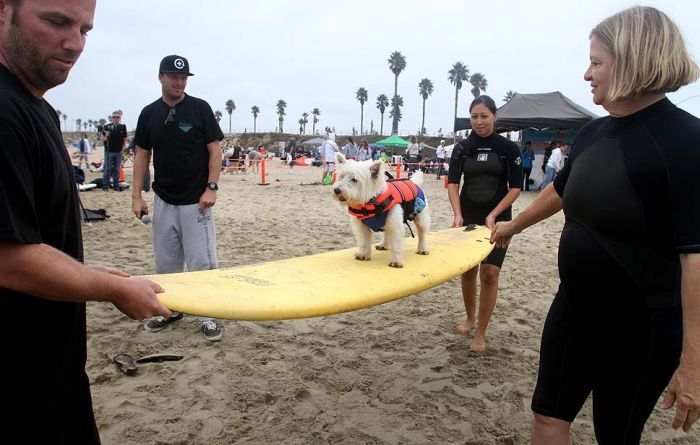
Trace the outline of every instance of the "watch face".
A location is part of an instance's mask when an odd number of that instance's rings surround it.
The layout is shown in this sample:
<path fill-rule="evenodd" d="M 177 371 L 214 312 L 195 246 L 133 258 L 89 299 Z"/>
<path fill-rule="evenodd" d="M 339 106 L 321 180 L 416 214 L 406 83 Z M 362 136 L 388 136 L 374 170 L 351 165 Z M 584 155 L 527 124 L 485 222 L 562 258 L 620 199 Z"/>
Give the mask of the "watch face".
<path fill-rule="evenodd" d="M 208 183 L 208 188 L 215 191 L 218 190 L 218 187 L 217 183 L 213 182 L 209 182 L 211 183 Z"/>

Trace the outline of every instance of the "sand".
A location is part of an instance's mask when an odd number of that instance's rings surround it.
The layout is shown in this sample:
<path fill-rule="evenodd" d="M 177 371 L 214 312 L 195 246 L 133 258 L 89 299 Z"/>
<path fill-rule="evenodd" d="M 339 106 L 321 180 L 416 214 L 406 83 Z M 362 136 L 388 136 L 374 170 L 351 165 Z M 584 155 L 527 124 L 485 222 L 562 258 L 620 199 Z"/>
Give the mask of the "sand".
<path fill-rule="evenodd" d="M 465 316 L 457 279 L 414 296 L 366 310 L 324 318 L 268 322 L 222 321 L 226 333 L 220 343 L 205 342 L 196 319 L 190 316 L 159 333 L 150 333 L 106 303 L 88 303 L 88 365 L 97 422 L 104 444 L 229 444 L 234 443 L 337 444 L 524 444 L 529 442 L 530 400 L 537 373 L 539 341 L 544 318 L 558 283 L 556 257 L 563 216 L 559 214 L 517 236 L 510 249 L 502 271 L 498 303 L 488 333 L 486 352 L 478 354 L 467 350 L 472 339 L 458 336 L 453 329 Z M 267 187 L 258 185 L 259 175 L 243 174 L 222 175 L 215 211 L 220 268 L 312 254 L 355 245 L 345 213 L 330 197 L 330 187 L 317 185 L 321 173 L 316 168 L 295 168 L 291 174 L 277 160 L 271 164 Z M 87 263 L 116 266 L 134 275 L 154 273 L 150 229 L 130 214 L 130 192 L 81 192 L 86 208 L 105 208 L 112 218 L 84 227 L 85 255 Z M 700 428 L 688 435 L 670 430 L 671 413 L 654 411 L 642 440 L 648 444 L 700 444 Z M 183 361 L 141 365 L 135 377 L 118 373 L 110 359 L 119 352 L 135 356 L 167 352 L 183 354 Z M 429 176 L 424 187 L 432 210 L 434 230 L 450 227 L 452 216 L 443 182 Z M 573 426 L 574 444 L 594 443 L 589 402 Z M 532 201 L 535 192 L 523 193 L 515 205 L 516 212 Z M 153 192 L 143 195 L 152 204 Z"/>

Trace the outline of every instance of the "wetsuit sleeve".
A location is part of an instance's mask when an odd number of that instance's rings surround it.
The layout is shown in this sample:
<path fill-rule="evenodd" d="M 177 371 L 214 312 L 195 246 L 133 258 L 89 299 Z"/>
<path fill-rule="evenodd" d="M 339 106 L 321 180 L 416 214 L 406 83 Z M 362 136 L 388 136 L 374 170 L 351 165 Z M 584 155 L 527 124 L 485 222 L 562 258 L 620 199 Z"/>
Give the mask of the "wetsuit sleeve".
<path fill-rule="evenodd" d="M 204 126 L 204 138 L 206 143 L 208 144 L 215 141 L 219 141 L 223 140 L 224 136 L 222 131 L 218 123 L 210 106 L 206 101 L 202 101 L 202 119 Z"/>
<path fill-rule="evenodd" d="M 150 151 L 152 149 L 153 145 L 150 139 L 150 133 L 147 122 L 148 122 L 147 116 L 148 114 L 146 107 L 140 114 L 137 123 L 137 127 L 135 132 L 134 141 L 135 146 L 138 146 L 142 148 Z"/>
<path fill-rule="evenodd" d="M 518 146 L 511 141 L 508 140 L 506 156 L 506 160 L 508 163 L 508 176 L 509 188 L 513 188 L 522 189 L 523 183 L 523 175 L 522 160 Z"/>
<path fill-rule="evenodd" d="M 666 154 L 668 174 L 670 185 L 672 217 L 676 246 L 679 253 L 700 253 L 700 208 L 698 201 L 700 194 L 700 175 L 697 170 L 700 165 L 700 121 L 694 120 L 694 126 L 681 131 L 676 128 L 673 143 L 667 145 L 664 150 Z"/>
<path fill-rule="evenodd" d="M 40 160 L 35 158 L 29 149 L 28 136 L 22 129 L 20 122 L 10 122 L 3 119 L 0 123 L 0 240 L 12 240 L 24 243 L 42 243 L 42 238 L 34 198 L 36 193 L 34 181 L 36 167 Z M 10 106 L 5 106 L 4 101 L 0 101 L 0 106 L 7 110 Z"/>
<path fill-rule="evenodd" d="M 454 146 L 450 161 L 448 175 L 448 183 L 455 184 L 459 184 L 461 179 L 462 173 L 462 160 L 464 147 L 462 142 Z"/>

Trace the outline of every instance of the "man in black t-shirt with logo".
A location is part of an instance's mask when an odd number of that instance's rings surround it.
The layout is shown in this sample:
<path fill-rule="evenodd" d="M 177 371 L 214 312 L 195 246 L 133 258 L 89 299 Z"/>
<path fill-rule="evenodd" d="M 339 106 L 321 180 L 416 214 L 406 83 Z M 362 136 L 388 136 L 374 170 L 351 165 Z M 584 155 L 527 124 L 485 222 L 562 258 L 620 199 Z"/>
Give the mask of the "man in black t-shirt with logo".
<path fill-rule="evenodd" d="M 105 135 L 105 151 L 103 171 L 103 190 L 107 191 L 110 186 L 110 178 L 112 182 L 112 186 L 115 191 L 121 191 L 120 183 L 119 179 L 120 175 L 121 161 L 127 134 L 127 130 L 125 125 L 121 123 L 122 112 L 119 110 L 112 112 L 112 123 Z"/>
<path fill-rule="evenodd" d="M 0 338 L 4 358 L 0 371 L 0 408 L 4 441 L 32 444 L 100 444 L 94 419 L 88 377 L 84 369 L 87 355 L 85 301 L 109 301 L 131 318 L 140 320 L 157 315 L 171 315 L 155 295 L 163 290 L 151 281 L 135 278 L 115 269 L 84 267 L 78 195 L 71 162 L 63 140 L 56 112 L 43 97 L 47 91 L 64 82 L 83 50 L 86 34 L 92 27 L 95 3 L 76 0 L 51 1 L 0 1 L 0 313 L 5 315 L 0 327 Z"/>
<path fill-rule="evenodd" d="M 222 157 L 220 145 L 223 134 L 207 101 L 184 94 L 188 78 L 192 75 L 186 58 L 172 54 L 161 61 L 158 77 L 162 87 L 162 96 L 144 108 L 139 116 L 135 137 L 136 153 L 133 172 L 132 211 L 138 219 L 149 210 L 141 194 L 144 173 L 153 155 L 154 178 L 153 189 L 155 193 L 152 234 L 156 273 L 179 273 L 184 271 L 186 266 L 188 271 L 217 269 L 216 235 L 212 209 L 215 203 Z M 209 341 L 219 341 L 224 334 L 216 321 L 210 318 L 200 317 L 204 338 Z M 157 317 L 146 323 L 145 328 L 153 333 L 184 317 L 179 312 L 169 318 Z"/>

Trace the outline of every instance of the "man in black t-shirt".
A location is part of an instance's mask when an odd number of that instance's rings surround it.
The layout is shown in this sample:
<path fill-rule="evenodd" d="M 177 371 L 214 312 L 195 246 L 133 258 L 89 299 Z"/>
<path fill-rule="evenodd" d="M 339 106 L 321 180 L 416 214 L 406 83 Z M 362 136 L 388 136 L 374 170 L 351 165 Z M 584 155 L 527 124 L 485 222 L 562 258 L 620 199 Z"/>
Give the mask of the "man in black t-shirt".
<path fill-rule="evenodd" d="M 220 145 L 223 134 L 208 103 L 184 93 L 190 73 L 187 58 L 171 54 L 160 61 L 159 78 L 162 88 L 162 96 L 144 108 L 139 117 L 135 136 L 136 154 L 134 164 L 132 198 L 132 211 L 138 219 L 149 210 L 141 194 L 143 175 L 153 154 L 154 179 L 153 188 L 155 193 L 152 236 L 156 273 L 180 273 L 186 268 L 190 271 L 217 269 L 216 235 L 212 209 L 215 203 L 222 157 Z M 220 341 L 223 333 L 216 320 L 200 317 L 205 340 Z M 176 313 L 170 318 L 157 317 L 146 323 L 146 329 L 154 333 L 182 318 L 182 314 Z"/>
<path fill-rule="evenodd" d="M 120 183 L 119 179 L 120 175 L 121 161 L 127 134 L 127 129 L 125 125 L 121 123 L 122 113 L 120 110 L 112 112 L 112 124 L 108 127 L 109 129 L 106 133 L 104 164 L 103 169 L 103 190 L 107 191 L 110 186 L 110 178 L 112 181 L 112 186 L 115 191 L 121 191 Z"/>
<path fill-rule="evenodd" d="M 60 2 L 38 1 L 2 2 L 0 26 L 0 313 L 7 315 L 0 324 L 0 339 L 5 360 L 0 368 L 0 409 L 5 440 L 33 444 L 99 444 L 100 440 L 94 420 L 88 378 L 84 369 L 87 357 L 85 301 L 110 301 L 129 317 L 139 320 L 159 314 L 170 315 L 155 295 L 163 289 L 148 280 L 132 278 L 117 269 L 84 267 L 78 195 L 70 159 L 64 144 L 56 111 L 42 98 L 48 90 L 64 82 L 83 50 L 86 34 L 92 27 L 95 4 L 76 0 L 64 0 Z M 61 18 L 60 24 L 46 17 Z"/>

